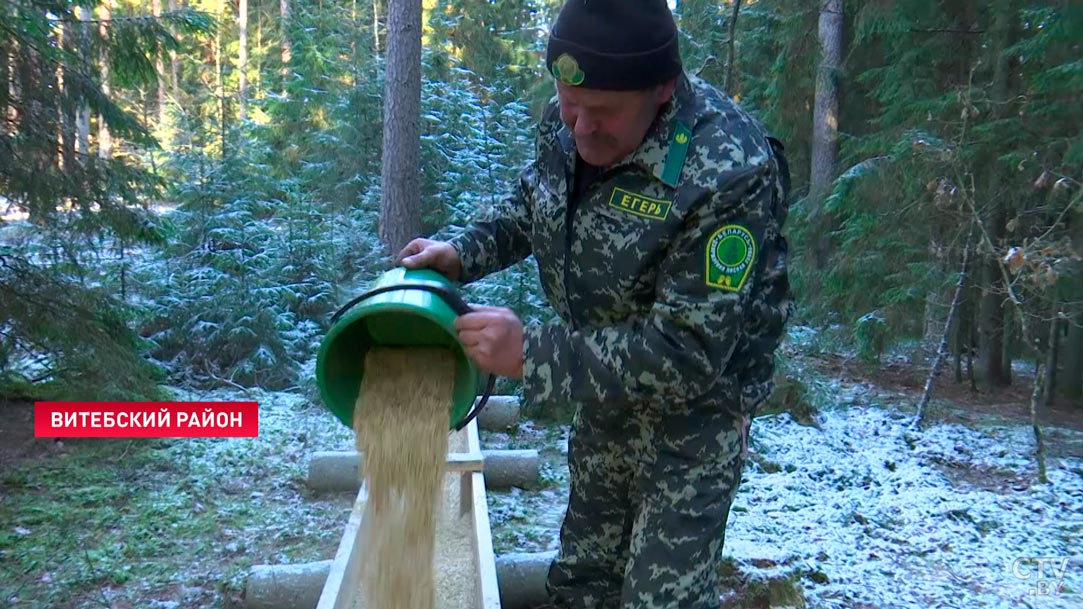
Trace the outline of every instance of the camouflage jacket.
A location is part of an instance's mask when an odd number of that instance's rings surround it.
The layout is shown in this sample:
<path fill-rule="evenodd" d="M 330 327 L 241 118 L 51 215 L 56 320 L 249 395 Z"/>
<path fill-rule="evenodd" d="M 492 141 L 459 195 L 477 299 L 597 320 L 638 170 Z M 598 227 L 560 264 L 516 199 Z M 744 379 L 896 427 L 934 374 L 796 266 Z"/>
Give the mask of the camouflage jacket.
<path fill-rule="evenodd" d="M 461 256 L 464 284 L 505 268 L 534 254 L 548 302 L 559 315 L 559 322 L 526 326 L 524 342 L 524 398 L 530 403 L 653 403 L 718 408 L 746 416 L 770 392 L 774 353 L 788 315 L 786 243 L 780 232 L 786 216 L 780 165 L 761 126 L 730 99 L 696 77 L 681 76 L 673 100 L 664 107 L 639 148 L 627 158 L 598 174 L 567 217 L 576 156 L 574 137 L 562 122 L 554 99 L 538 125 L 536 159 L 523 172 L 509 196 L 451 241 Z"/>

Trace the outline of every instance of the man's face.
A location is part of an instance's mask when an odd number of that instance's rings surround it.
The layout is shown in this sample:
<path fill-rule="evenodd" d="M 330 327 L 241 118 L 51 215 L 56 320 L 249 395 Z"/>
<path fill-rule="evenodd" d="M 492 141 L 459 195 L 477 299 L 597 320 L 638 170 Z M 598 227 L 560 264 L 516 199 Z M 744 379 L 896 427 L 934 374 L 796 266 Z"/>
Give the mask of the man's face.
<path fill-rule="evenodd" d="M 613 165 L 633 152 L 640 145 L 659 110 L 671 97 L 675 87 L 675 80 L 645 91 L 610 91 L 586 89 L 566 85 L 560 82 L 556 83 L 562 120 L 574 134 L 579 155 L 589 164 L 602 167 Z"/>

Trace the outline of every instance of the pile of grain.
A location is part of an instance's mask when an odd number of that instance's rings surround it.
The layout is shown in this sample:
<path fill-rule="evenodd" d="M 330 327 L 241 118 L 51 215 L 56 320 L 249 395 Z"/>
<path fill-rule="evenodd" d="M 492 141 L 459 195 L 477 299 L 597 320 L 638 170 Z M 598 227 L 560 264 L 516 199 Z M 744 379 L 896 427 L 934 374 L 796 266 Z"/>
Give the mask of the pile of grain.
<path fill-rule="evenodd" d="M 358 450 L 364 454 L 364 475 L 368 493 L 361 585 L 364 604 L 368 609 L 432 609 L 435 604 L 433 566 L 437 516 L 443 500 L 445 464 L 448 446 L 450 408 L 456 369 L 453 353 L 445 349 L 393 348 L 373 348 L 368 352 L 354 418 Z"/>

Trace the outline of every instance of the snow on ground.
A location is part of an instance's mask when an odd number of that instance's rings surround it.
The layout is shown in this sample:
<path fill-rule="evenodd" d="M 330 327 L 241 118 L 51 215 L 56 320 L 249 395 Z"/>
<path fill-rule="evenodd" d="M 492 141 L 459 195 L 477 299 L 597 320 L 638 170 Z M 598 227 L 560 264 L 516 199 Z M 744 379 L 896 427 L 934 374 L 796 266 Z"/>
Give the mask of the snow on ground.
<path fill-rule="evenodd" d="M 819 413 L 819 428 L 799 425 L 787 414 L 757 418 L 753 425 L 751 456 L 730 516 L 724 553 L 750 579 L 792 578 L 804 591 L 808 607 L 873 607 L 877 608 L 990 607 L 1083 608 L 1083 562 L 1078 540 L 1083 530 L 1083 458 L 1049 458 L 1050 485 L 1037 484 L 1030 427 L 1022 425 L 970 429 L 956 424 L 931 425 L 923 432 L 906 431 L 912 416 L 880 407 L 854 406 Z M 555 550 L 567 496 L 566 426 L 541 430 L 526 421 L 515 434 L 482 434 L 485 447 L 539 448 L 553 475 L 542 490 L 491 491 L 489 495 L 498 552 Z M 1048 429 L 1058 435 L 1083 436 L 1083 432 Z"/>
<path fill-rule="evenodd" d="M 996 428 L 982 432 L 957 425 L 939 425 L 918 434 L 906 431 L 911 418 L 872 407 L 856 407 L 820 414 L 821 429 L 796 425 L 787 414 L 756 419 L 753 428 L 753 451 L 759 456 L 749 464 L 727 528 L 726 554 L 741 562 L 786 572 L 818 573 L 822 583 L 804 580 L 809 606 L 944 607 L 1083 607 L 1083 564 L 1077 540 L 1083 529 L 1083 459 L 1049 459 L 1050 485 L 1037 485 L 1031 440 L 1017 428 Z M 1038 562 L 1043 566 L 1039 583 Z"/>
<path fill-rule="evenodd" d="M 481 430 L 481 441 L 483 449 L 520 449 L 533 448 L 539 450 L 539 488 L 527 489 L 488 490 L 487 496 L 494 546 L 497 553 L 553 551 L 559 546 L 559 531 L 567 503 L 569 482 L 566 458 L 569 426 L 540 426 L 529 420 L 523 420 L 513 434 Z"/>
<path fill-rule="evenodd" d="M 1048 466 L 1051 485 L 1037 484 L 1031 432 L 1027 425 L 986 426 L 977 430 L 954 424 L 931 425 L 923 432 L 907 431 L 911 415 L 876 406 L 855 405 L 821 412 L 817 417 L 819 428 L 799 425 L 787 414 L 757 418 L 753 425 L 751 456 L 731 513 L 724 553 L 748 578 L 790 577 L 803 589 L 809 607 L 873 607 L 877 608 L 988 607 L 1083 608 L 1083 561 L 1078 540 L 1083 531 L 1083 458 L 1050 456 Z M 543 458 L 543 483 L 540 489 L 489 492 L 497 552 L 554 550 L 567 496 L 566 426 L 522 422 L 514 434 L 482 433 L 485 448 L 539 448 Z M 276 453 L 292 463 L 277 474 L 299 479 L 311 451 L 352 449 L 352 434 L 326 411 L 295 393 L 179 392 L 178 399 L 255 399 L 261 402 L 261 438 L 189 445 L 190 458 L 205 460 L 210 468 L 228 451 L 257 452 L 268 457 Z M 321 523 L 336 537 L 344 519 Z M 1083 432 L 1048 429 L 1058 435 L 1083 440 Z M 251 472 L 261 478 L 270 472 Z"/>
<path fill-rule="evenodd" d="M 327 409 L 311 401 L 299 393 L 288 391 L 273 391 L 256 388 L 243 391 L 230 388 L 204 390 L 186 389 L 174 386 L 169 388 L 176 401 L 256 401 L 259 406 L 259 438 L 212 439 L 208 442 L 222 449 L 246 449 L 272 441 L 299 442 L 302 448 L 315 451 L 330 450 L 354 450 L 353 432 L 345 426 Z M 302 365 L 302 373 L 313 374 L 314 359 Z"/>

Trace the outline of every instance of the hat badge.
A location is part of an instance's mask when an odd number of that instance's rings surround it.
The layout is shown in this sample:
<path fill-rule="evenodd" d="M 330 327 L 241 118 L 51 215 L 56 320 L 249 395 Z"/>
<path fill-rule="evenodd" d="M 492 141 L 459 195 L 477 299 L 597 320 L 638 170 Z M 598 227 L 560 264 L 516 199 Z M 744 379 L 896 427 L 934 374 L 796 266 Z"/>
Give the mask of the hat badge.
<path fill-rule="evenodd" d="M 581 69 L 576 59 L 568 53 L 564 53 L 554 62 L 552 69 L 554 76 L 562 82 L 568 85 L 577 86 L 583 83 L 585 79 L 585 74 Z"/>

